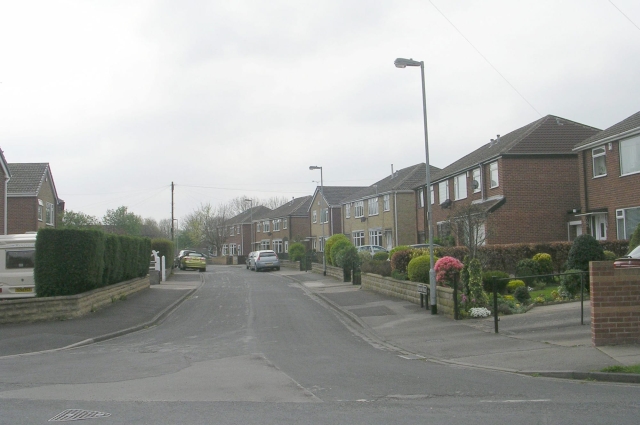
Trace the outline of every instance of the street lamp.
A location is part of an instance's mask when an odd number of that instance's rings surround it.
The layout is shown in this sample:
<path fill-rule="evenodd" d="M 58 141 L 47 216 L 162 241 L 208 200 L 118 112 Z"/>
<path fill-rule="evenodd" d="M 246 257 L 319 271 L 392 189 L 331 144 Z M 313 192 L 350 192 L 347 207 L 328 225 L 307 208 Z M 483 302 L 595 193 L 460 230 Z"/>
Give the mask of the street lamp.
<path fill-rule="evenodd" d="M 416 61 L 412 59 L 398 58 L 393 63 L 398 68 L 404 68 L 408 66 L 419 66 L 421 70 L 423 109 L 424 133 L 425 143 L 426 165 L 426 187 L 424 193 L 424 197 L 426 204 L 427 228 L 429 235 L 430 269 L 429 272 L 431 314 L 437 314 L 436 283 L 434 264 L 433 237 L 432 226 L 431 195 L 430 163 L 429 156 L 426 99 L 425 90 L 424 61 Z"/>
<path fill-rule="evenodd" d="M 323 267 L 323 274 L 325 277 L 327 273 L 326 268 L 326 259 L 324 247 L 325 241 L 324 221 L 322 211 L 324 210 L 323 206 L 319 203 L 321 207 L 321 214 L 320 214 L 322 230 L 322 245 Z M 321 195 L 322 201 L 324 201 L 323 186 L 323 171 L 321 166 L 310 166 L 308 170 L 315 170 L 319 169 L 321 173 Z"/>
<path fill-rule="evenodd" d="M 245 202 L 248 201 L 250 202 L 250 242 L 251 240 L 250 251 L 254 250 L 253 249 L 253 228 L 252 219 L 253 205 L 253 201 L 254 200 L 245 198 L 244 200 Z M 243 239 L 243 243 L 244 245 L 244 241 Z"/>

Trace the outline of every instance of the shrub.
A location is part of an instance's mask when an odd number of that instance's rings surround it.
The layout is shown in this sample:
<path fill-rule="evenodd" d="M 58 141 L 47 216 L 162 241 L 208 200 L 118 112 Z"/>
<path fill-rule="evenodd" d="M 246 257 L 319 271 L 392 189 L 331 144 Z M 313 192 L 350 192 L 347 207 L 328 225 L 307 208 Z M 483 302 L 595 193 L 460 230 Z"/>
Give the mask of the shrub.
<path fill-rule="evenodd" d="M 614 261 L 618 257 L 614 252 L 607 250 L 602 251 L 604 252 L 605 260 L 608 261 Z"/>
<path fill-rule="evenodd" d="M 160 258 L 163 256 L 165 257 L 165 267 L 170 269 L 173 265 L 174 257 L 174 245 L 172 241 L 168 239 L 162 238 L 156 238 L 151 240 L 151 249 L 157 251 Z"/>
<path fill-rule="evenodd" d="M 407 276 L 406 272 L 404 273 L 397 270 L 392 270 L 391 273 L 391 277 L 397 280 L 399 280 L 403 281 L 408 280 L 408 276 Z"/>
<path fill-rule="evenodd" d="M 388 257 L 389 259 L 389 254 L 386 252 L 376 252 L 373 256 L 373 260 L 376 261 L 387 261 Z"/>
<path fill-rule="evenodd" d="M 305 255 L 306 249 L 304 244 L 300 242 L 295 242 L 289 246 L 289 260 L 294 261 L 299 261 L 303 259 Z"/>
<path fill-rule="evenodd" d="M 398 250 L 394 252 L 391 256 L 390 265 L 392 270 L 395 271 L 406 274 L 407 270 L 407 266 L 412 258 L 410 249 L 401 249 L 403 250 Z"/>
<path fill-rule="evenodd" d="M 349 240 L 345 238 L 346 239 L 339 239 L 333 243 L 329 254 L 325 250 L 325 255 L 327 255 L 327 262 L 330 258 L 330 265 L 341 267 L 337 263 L 337 259 L 341 251 L 345 249 L 350 246 L 353 246 Z"/>
<path fill-rule="evenodd" d="M 482 268 L 479 260 L 474 258 L 469 264 L 469 295 L 467 308 L 471 308 L 486 307 L 489 303 L 489 299 L 486 293 L 483 289 L 482 282 Z"/>
<path fill-rule="evenodd" d="M 525 283 L 527 285 L 532 286 L 536 278 L 532 276 L 540 274 L 538 270 L 538 263 L 531 259 L 523 259 L 517 263 L 515 276 L 521 278 Z"/>
<path fill-rule="evenodd" d="M 359 265 L 360 259 L 358 252 L 356 247 L 351 244 L 343 248 L 336 251 L 336 248 L 338 248 L 337 243 L 333 252 L 336 253 L 335 258 L 335 262 L 336 266 L 351 270 Z"/>
<path fill-rule="evenodd" d="M 519 302 L 523 304 L 528 304 L 530 301 L 531 297 L 528 288 L 523 286 L 520 286 L 515 289 L 514 294 L 514 298 Z"/>
<path fill-rule="evenodd" d="M 412 259 L 409 263 L 407 269 L 407 273 L 410 281 L 424 283 L 429 283 L 430 257 L 429 255 L 422 255 Z"/>
<path fill-rule="evenodd" d="M 393 248 L 389 251 L 389 258 L 392 258 L 395 253 L 399 251 L 411 250 L 412 249 L 410 246 L 406 245 L 400 245 Z"/>
<path fill-rule="evenodd" d="M 580 292 L 582 279 L 581 274 L 581 270 L 574 269 L 568 270 L 560 277 L 560 286 L 557 293 L 564 295 L 569 298 L 573 298 Z M 585 291 L 587 288 L 587 276 L 584 277 Z"/>
<path fill-rule="evenodd" d="M 388 261 L 373 261 L 373 260 L 362 264 L 361 271 L 367 273 L 371 273 L 386 277 L 391 276 L 391 267 Z M 428 276 L 428 269 L 427 274 Z"/>
<path fill-rule="evenodd" d="M 508 282 L 507 287 L 507 292 L 513 294 L 518 287 L 526 287 L 525 282 L 521 280 L 512 280 Z"/>
<path fill-rule="evenodd" d="M 588 271 L 589 263 L 591 261 L 601 261 L 605 260 L 603 246 L 592 236 L 587 234 L 584 234 L 579 236 L 574 240 L 567 259 L 567 268 L 577 270 Z"/>
<path fill-rule="evenodd" d="M 538 274 L 547 275 L 553 274 L 554 270 L 552 260 L 550 255 L 546 253 L 539 253 L 533 256 L 533 261 L 536 262 Z M 550 282 L 554 279 L 551 275 L 541 279 L 546 282 Z"/>
<path fill-rule="evenodd" d="M 346 235 L 342 234 L 337 234 L 333 235 L 327 239 L 324 248 L 324 253 L 326 257 L 327 261 L 330 265 L 336 265 L 332 263 L 331 255 L 331 251 L 335 243 L 341 240 L 345 240 L 349 242 L 350 242 L 349 238 Z"/>
<path fill-rule="evenodd" d="M 505 293 L 508 282 L 505 278 L 509 278 L 509 274 L 505 272 L 498 270 L 491 270 L 483 272 L 482 277 L 482 281 L 483 287 L 486 292 L 493 292 L 493 278 L 500 279 L 496 282 L 497 284 L 497 293 Z"/>
<path fill-rule="evenodd" d="M 463 267 L 463 263 L 453 257 L 446 256 L 436 261 L 434 268 L 436 272 L 436 279 L 437 283 L 444 285 L 449 285 L 453 284 L 455 277 L 460 271 Z"/>
<path fill-rule="evenodd" d="M 636 228 L 631 237 L 629 241 L 628 250 L 630 252 L 634 249 L 639 245 L 640 245 L 640 223 L 639 223 Z"/>

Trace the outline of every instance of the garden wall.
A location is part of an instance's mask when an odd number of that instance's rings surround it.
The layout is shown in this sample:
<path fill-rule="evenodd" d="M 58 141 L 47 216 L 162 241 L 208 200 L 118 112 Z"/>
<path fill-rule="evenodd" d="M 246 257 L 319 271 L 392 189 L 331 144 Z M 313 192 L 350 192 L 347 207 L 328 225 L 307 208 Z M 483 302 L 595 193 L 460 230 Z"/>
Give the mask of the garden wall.
<path fill-rule="evenodd" d="M 623 269 L 613 268 L 613 262 L 608 261 L 590 262 L 591 333 L 593 346 L 628 344 L 640 344 L 640 268 L 633 268 Z"/>
<path fill-rule="evenodd" d="M 99 308 L 117 301 L 129 295 L 150 287 L 149 276 L 107 286 L 83 293 L 69 296 L 42 297 L 7 300 L 0 302 L 0 324 L 60 320 L 65 320 L 80 317 Z"/>

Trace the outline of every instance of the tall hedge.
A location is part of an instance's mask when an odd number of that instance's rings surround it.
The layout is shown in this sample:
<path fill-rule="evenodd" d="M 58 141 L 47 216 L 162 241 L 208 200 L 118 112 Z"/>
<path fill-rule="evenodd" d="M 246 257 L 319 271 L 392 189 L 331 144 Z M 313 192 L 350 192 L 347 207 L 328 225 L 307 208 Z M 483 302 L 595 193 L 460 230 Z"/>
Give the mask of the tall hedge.
<path fill-rule="evenodd" d="M 105 262 L 105 267 L 103 275 L 103 286 L 110 285 L 122 281 L 123 271 L 123 260 L 121 257 L 121 245 L 119 236 L 112 234 L 105 234 Z"/>
<path fill-rule="evenodd" d="M 40 229 L 37 236 L 34 275 L 37 296 L 42 297 L 72 295 L 88 291 L 102 286 L 102 279 L 104 267 L 105 234 L 98 230 L 54 229 Z"/>
<path fill-rule="evenodd" d="M 156 238 L 151 240 L 151 250 L 157 250 L 159 257 L 165 256 L 165 262 L 166 260 L 165 268 L 171 268 L 173 264 L 174 256 L 174 245 L 172 241 L 168 239 L 160 238 Z"/>

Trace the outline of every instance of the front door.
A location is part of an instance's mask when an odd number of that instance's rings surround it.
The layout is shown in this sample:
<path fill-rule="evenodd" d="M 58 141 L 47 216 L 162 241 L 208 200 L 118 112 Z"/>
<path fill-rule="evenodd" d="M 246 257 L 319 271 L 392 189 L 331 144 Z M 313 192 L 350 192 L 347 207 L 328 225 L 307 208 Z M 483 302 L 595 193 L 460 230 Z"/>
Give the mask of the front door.
<path fill-rule="evenodd" d="M 592 216 L 591 234 L 595 239 L 600 240 L 607 240 L 607 220 L 608 214 L 597 214 Z"/>

